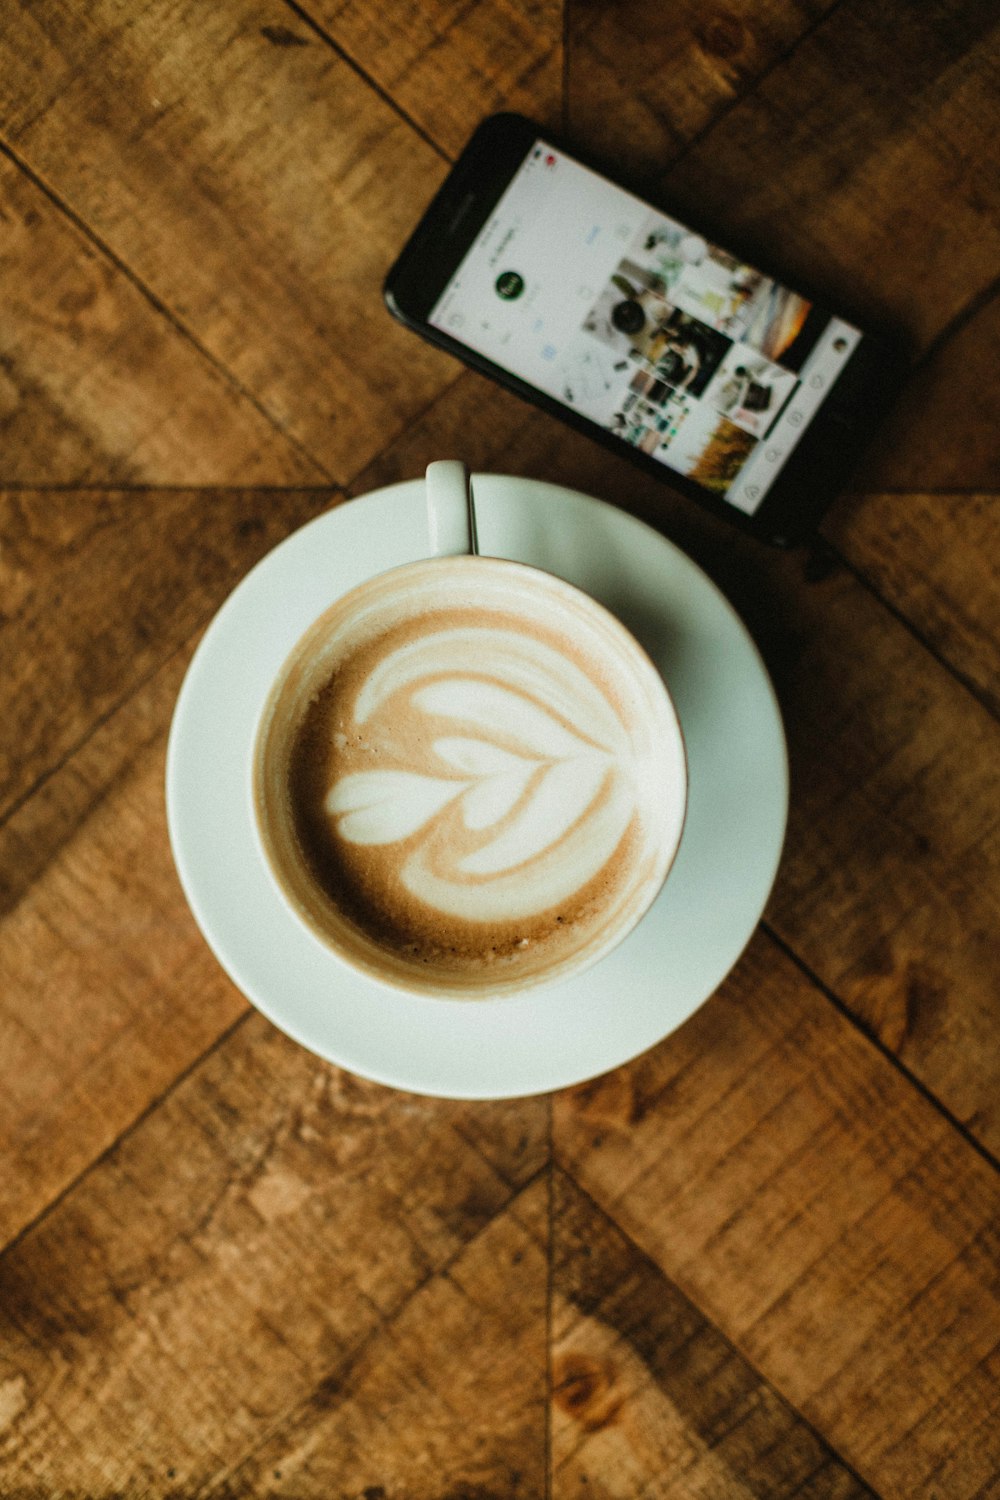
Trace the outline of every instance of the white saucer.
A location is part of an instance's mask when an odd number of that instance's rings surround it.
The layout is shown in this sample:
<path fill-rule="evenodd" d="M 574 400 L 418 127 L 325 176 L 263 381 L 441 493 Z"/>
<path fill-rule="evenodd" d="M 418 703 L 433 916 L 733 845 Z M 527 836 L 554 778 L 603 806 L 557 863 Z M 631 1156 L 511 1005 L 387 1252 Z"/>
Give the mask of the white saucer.
<path fill-rule="evenodd" d="M 319 1055 L 371 1080 L 419 1093 L 454 1098 L 514 1097 L 554 1090 L 607 1071 L 652 1046 L 683 1022 L 722 982 L 754 932 L 775 877 L 784 836 L 788 796 L 787 758 L 778 705 L 761 659 L 744 626 L 720 592 L 691 560 L 652 529 L 609 504 L 548 483 L 485 474 L 473 478 L 481 552 L 537 564 L 582 587 L 619 614 L 663 671 L 682 722 L 689 759 L 689 808 L 681 848 L 664 890 L 638 928 L 618 949 L 581 976 L 526 995 L 472 1002 L 407 996 L 374 983 L 346 968 L 284 911 L 257 849 L 249 797 L 249 763 L 256 722 L 275 673 L 304 629 L 333 599 L 377 571 L 424 556 L 428 550 L 422 479 L 394 485 L 327 512 L 286 539 L 249 573 L 218 612 L 192 660 L 177 703 L 167 752 L 167 810 L 172 847 L 183 888 L 205 938 L 234 982 L 276 1026 Z"/>

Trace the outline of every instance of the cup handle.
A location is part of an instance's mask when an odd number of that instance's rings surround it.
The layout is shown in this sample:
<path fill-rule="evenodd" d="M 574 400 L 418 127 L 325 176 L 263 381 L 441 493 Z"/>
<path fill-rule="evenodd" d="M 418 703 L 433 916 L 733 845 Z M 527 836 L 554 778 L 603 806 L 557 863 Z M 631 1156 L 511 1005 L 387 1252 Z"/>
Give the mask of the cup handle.
<path fill-rule="evenodd" d="M 465 464 L 458 460 L 441 460 L 430 463 L 426 470 L 425 483 L 431 556 L 477 555 L 478 551 L 475 511 L 469 472 Z"/>

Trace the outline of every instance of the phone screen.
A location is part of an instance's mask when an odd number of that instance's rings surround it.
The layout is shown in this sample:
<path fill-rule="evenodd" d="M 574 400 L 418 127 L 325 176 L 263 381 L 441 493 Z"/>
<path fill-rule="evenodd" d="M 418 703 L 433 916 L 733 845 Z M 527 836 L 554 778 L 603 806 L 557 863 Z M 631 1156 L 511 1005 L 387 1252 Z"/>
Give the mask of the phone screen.
<path fill-rule="evenodd" d="M 758 509 L 860 341 L 862 333 L 538 138 L 534 143 L 429 313 L 430 324 L 750 516 Z"/>

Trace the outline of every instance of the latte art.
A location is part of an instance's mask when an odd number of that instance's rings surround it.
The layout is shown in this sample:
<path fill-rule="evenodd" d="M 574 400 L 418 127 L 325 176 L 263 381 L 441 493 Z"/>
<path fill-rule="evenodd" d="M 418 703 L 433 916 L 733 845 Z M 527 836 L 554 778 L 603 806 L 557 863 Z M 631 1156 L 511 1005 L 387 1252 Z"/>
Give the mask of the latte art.
<path fill-rule="evenodd" d="M 410 565 L 365 585 L 332 608 L 297 647 L 265 713 L 256 755 L 255 798 L 267 857 L 298 912 L 348 959 L 389 982 L 445 994 L 492 994 L 556 976 L 584 954 L 597 956 L 640 916 L 662 880 L 679 838 L 685 791 L 683 751 L 676 719 L 655 670 L 621 626 L 585 596 L 545 574 L 498 560 L 464 557 Z"/>
<path fill-rule="evenodd" d="M 479 922 L 522 920 L 569 899 L 599 873 L 620 843 L 636 811 L 635 759 L 630 737 L 605 696 L 583 672 L 548 644 L 502 627 L 459 626 L 432 632 L 385 655 L 359 690 L 349 725 L 338 729 L 332 761 L 335 777 L 324 801 L 340 839 L 351 845 L 384 845 L 414 841 L 399 869 L 399 882 L 414 897 L 446 915 Z M 368 762 L 388 757 L 393 765 L 367 769 Z"/>

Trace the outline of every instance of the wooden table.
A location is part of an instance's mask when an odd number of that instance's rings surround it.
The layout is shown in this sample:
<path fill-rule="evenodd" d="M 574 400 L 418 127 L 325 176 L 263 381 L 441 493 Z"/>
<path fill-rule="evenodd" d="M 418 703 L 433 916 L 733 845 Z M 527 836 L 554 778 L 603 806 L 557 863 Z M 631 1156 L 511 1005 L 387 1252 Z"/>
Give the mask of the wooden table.
<path fill-rule="evenodd" d="M 998 365 L 997 17 L 988 0 L 768 0 L 758 5 L 474 1 L 470 4 L 251 0 L 10 0 L 0 26 L 0 694 L 0 1143 L 0 1494 L 6 1497 L 275 1496 L 353 1500 L 502 1500 L 506 1497 L 981 1497 L 1000 1495 L 1000 1052 L 998 1042 Z M 757 636 L 778 687 L 791 743 L 793 794 L 786 856 L 763 922 L 730 978 L 681 1029 L 629 1066 L 551 1096 L 473 1105 L 400 1094 L 326 1065 L 267 1024 L 221 972 L 185 904 L 167 845 L 163 790 L 166 735 L 185 668 L 209 620 L 242 574 L 283 536 L 322 509 L 457 453 L 475 469 L 531 474 L 608 498 L 680 543 L 726 590 Z M 912 381 L 877 445 L 810 550 L 778 554 L 706 519 L 693 505 L 423 344 L 385 316 L 379 286 L 388 264 L 478 117 L 513 106 L 623 165 L 684 216 L 709 220 L 833 300 L 901 323 L 918 353 Z"/>

